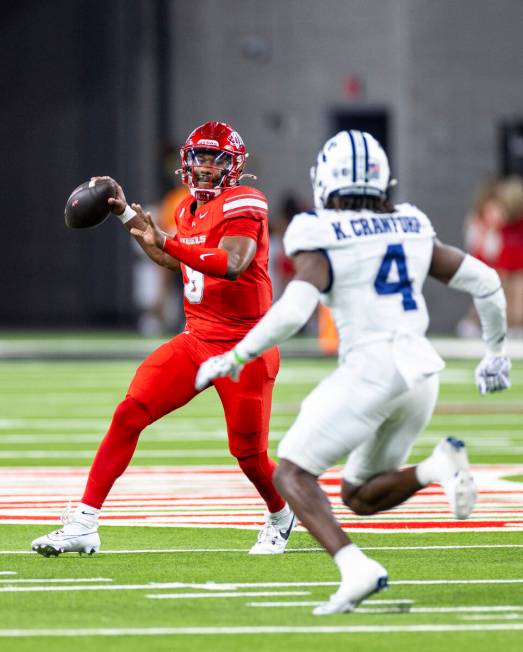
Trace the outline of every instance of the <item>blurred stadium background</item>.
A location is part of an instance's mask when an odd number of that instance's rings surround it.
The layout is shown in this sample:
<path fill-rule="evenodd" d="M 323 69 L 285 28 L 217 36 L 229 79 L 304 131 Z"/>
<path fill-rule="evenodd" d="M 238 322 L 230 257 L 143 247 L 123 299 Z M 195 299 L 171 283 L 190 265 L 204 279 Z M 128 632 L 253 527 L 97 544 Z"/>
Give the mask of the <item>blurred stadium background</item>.
<path fill-rule="evenodd" d="M 89 232 L 74 232 L 64 228 L 63 207 L 70 190 L 93 174 L 111 174 L 123 184 L 129 199 L 153 206 L 167 190 L 166 151 L 179 145 L 196 125 L 208 119 L 228 120 L 242 135 L 251 154 L 249 170 L 258 175 L 257 185 L 268 195 L 274 216 L 289 193 L 305 204 L 312 203 L 308 171 L 322 142 L 341 127 L 367 128 L 386 144 L 399 185 L 395 199 L 416 202 L 429 214 L 443 240 L 463 244 L 463 225 L 477 181 L 489 175 L 523 174 L 523 88 L 521 84 L 523 5 L 520 0 L 457 2 L 450 0 L 263 0 L 47 0 L 21 0 L 4 4 L 0 32 L 3 48 L 1 113 L 3 228 L 1 327 L 5 329 L 136 328 L 137 308 L 133 301 L 133 251 L 128 235 L 115 220 Z M 432 317 L 431 333 L 451 333 L 468 306 L 467 300 L 428 283 L 427 291 Z"/>
<path fill-rule="evenodd" d="M 512 390 L 480 398 L 473 383 L 473 368 L 483 352 L 481 341 L 450 338 L 471 304 L 467 297 L 428 282 L 426 289 L 436 346 L 447 359 L 437 411 L 409 461 L 421 460 L 442 436 L 465 437 L 480 483 L 480 502 L 470 521 L 453 522 L 440 489 L 431 487 L 400 509 L 363 522 L 340 505 L 336 472 L 323 483 L 346 527 L 391 570 L 392 591 L 356 614 L 333 617 L 338 633 L 328 634 L 308 608 L 324 599 L 339 579 L 334 565 L 305 532 L 297 532 L 284 559 L 251 560 L 246 554 L 256 529 L 263 522 L 263 506 L 227 454 L 222 409 L 211 391 L 147 429 L 130 468 L 109 498 L 103 521 L 103 553 L 91 559 L 46 560 L 29 551 L 29 542 L 56 523 L 68 495 L 76 501 L 95 450 L 137 363 L 181 324 L 159 333 L 143 327 L 144 305 L 151 306 L 150 287 L 169 287 L 139 256 L 137 247 L 115 218 L 95 230 L 73 231 L 64 226 L 63 208 L 70 191 L 92 175 L 109 174 L 121 182 L 129 199 L 157 209 L 173 183 L 177 149 L 194 127 L 209 119 L 229 121 L 241 134 L 251 155 L 247 170 L 259 176 L 256 184 L 269 198 L 275 257 L 286 216 L 295 207 L 313 204 L 308 171 L 324 141 L 341 128 L 362 128 L 374 133 L 386 146 L 398 185 L 394 199 L 415 203 L 428 213 L 443 240 L 464 246 L 464 223 L 482 179 L 523 175 L 522 0 L 17 0 L 3 2 L 0 24 L 0 114 L 2 226 L 0 337 L 0 647 L 4 652 L 49 649 L 66 635 L 77 652 L 91 652 L 105 642 L 110 652 L 142 650 L 287 651 L 363 649 L 373 652 L 410 649 L 414 640 L 427 652 L 497 650 L 520 652 L 523 611 L 521 553 L 523 489 L 523 339 L 511 338 Z M 297 359 L 284 361 L 276 386 L 271 425 L 271 453 L 293 420 L 301 399 L 335 364 L 335 360 L 300 360 L 321 352 L 315 325 L 285 345 L 282 352 Z M 304 602 L 246 602 L 256 596 L 303 595 Z M 415 605 L 410 616 L 394 608 L 401 601 Z M 179 303 L 179 288 L 170 286 L 171 306 Z M 104 527 L 120 521 L 134 527 Z M 519 279 L 523 283 L 523 239 Z"/>

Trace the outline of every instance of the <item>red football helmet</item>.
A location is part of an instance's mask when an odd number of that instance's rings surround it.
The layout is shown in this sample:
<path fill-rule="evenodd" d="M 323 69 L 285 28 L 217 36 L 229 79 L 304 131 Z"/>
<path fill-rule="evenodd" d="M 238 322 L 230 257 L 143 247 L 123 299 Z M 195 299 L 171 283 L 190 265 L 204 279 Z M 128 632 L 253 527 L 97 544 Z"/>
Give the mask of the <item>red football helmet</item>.
<path fill-rule="evenodd" d="M 224 122 L 209 121 L 198 127 L 191 133 L 180 151 L 182 166 L 181 170 L 182 182 L 188 186 L 192 195 L 199 201 L 208 201 L 219 195 L 223 189 L 234 186 L 238 184 L 248 155 L 241 137 L 233 128 Z"/>

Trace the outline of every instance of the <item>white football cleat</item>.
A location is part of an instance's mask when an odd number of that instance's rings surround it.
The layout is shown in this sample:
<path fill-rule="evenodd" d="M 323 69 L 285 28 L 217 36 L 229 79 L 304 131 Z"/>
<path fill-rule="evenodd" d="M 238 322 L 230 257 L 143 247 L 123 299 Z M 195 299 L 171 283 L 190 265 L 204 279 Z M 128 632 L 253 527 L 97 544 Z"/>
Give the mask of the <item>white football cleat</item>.
<path fill-rule="evenodd" d="M 32 550 L 46 557 L 58 556 L 63 553 L 72 552 L 85 553 L 91 555 L 100 551 L 101 542 L 98 532 L 98 524 L 97 520 L 88 519 L 85 523 L 71 515 L 70 510 L 66 509 L 62 515 L 63 528 L 52 532 L 36 539 L 31 544 Z"/>
<path fill-rule="evenodd" d="M 344 580 L 336 593 L 332 594 L 329 601 L 320 605 L 313 610 L 313 615 L 329 615 L 337 613 L 350 612 L 354 610 L 359 603 L 373 594 L 386 589 L 388 584 L 388 575 L 386 569 L 376 561 L 367 557 L 363 556 L 352 568 L 349 577 Z"/>
<path fill-rule="evenodd" d="M 256 542 L 249 551 L 249 554 L 256 555 L 282 554 L 285 550 L 287 544 L 291 533 L 295 526 L 297 521 L 295 514 L 290 511 L 290 517 L 285 519 L 283 528 L 281 524 L 270 522 L 268 514 L 266 517 L 266 522 L 260 531 Z"/>
<path fill-rule="evenodd" d="M 437 445 L 432 455 L 436 463 L 441 479 L 439 480 L 447 496 L 452 511 L 457 519 L 467 519 L 473 511 L 477 497 L 477 489 L 471 472 L 464 442 L 453 437 L 448 437 Z"/>

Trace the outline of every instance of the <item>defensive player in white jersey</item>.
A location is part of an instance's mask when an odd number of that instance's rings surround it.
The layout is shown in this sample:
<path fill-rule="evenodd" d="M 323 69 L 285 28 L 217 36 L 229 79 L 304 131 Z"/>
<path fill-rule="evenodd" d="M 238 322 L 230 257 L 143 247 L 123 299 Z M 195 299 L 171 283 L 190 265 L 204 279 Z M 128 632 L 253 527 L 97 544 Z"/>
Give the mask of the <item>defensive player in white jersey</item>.
<path fill-rule="evenodd" d="M 509 388 L 510 361 L 505 353 L 506 326 L 505 299 L 497 272 L 458 249 L 440 243 L 427 216 L 411 204 L 392 205 L 386 196 L 390 183 L 389 162 L 381 146 L 368 132 L 344 131 L 329 139 L 320 152 L 312 176 L 316 210 L 295 216 L 284 237 L 285 252 L 294 258 L 295 276 L 280 299 L 233 350 L 210 359 L 201 366 L 196 380 L 198 389 L 224 374 L 237 379 L 244 364 L 297 331 L 309 318 L 320 300 L 331 307 L 339 335 L 339 366 L 304 399 L 296 421 L 279 445 L 280 464 L 275 474 L 275 483 L 307 530 L 331 553 L 341 573 L 341 585 L 329 601 L 313 610 L 319 615 L 353 610 L 359 602 L 387 585 L 387 570 L 352 543 L 333 516 L 328 499 L 318 484 L 318 477 L 342 457 L 349 456 L 343 471 L 341 494 L 344 503 L 357 514 L 368 515 L 394 507 L 431 482 L 442 484 L 456 518 L 468 518 L 477 497 L 463 442 L 450 437 L 441 441 L 429 457 L 414 467 L 403 468 L 413 444 L 431 418 L 438 394 L 438 373 L 445 365 L 424 335 L 430 321 L 421 288 L 428 275 L 472 295 L 481 321 L 486 353 L 475 373 L 481 394 Z"/>

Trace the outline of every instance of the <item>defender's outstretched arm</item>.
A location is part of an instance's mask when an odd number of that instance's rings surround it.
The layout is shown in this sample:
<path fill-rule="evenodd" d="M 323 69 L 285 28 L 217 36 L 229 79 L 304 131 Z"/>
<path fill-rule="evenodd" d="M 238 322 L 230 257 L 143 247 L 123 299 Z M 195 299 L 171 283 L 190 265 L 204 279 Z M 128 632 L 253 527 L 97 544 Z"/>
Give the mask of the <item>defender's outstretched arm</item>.
<path fill-rule="evenodd" d="M 319 251 L 301 252 L 294 256 L 295 274 L 282 296 L 250 332 L 230 352 L 210 358 L 200 366 L 196 380 L 196 389 L 201 390 L 217 377 L 230 376 L 237 379 L 245 363 L 273 346 L 286 340 L 303 327 L 312 314 L 318 303 L 321 294 L 330 284 L 330 266 L 325 256 Z"/>
<path fill-rule="evenodd" d="M 506 307 L 506 300 L 499 276 L 496 271 L 487 265 L 457 248 L 446 245 L 437 240 L 435 242 L 429 274 L 454 289 L 470 293 L 480 319 L 483 337 L 487 349 L 486 354 L 476 370 L 476 383 L 481 394 L 507 389 L 510 385 L 509 375 L 510 361 L 506 355 L 506 334 L 507 330 Z"/>

